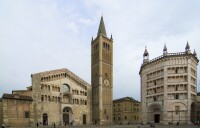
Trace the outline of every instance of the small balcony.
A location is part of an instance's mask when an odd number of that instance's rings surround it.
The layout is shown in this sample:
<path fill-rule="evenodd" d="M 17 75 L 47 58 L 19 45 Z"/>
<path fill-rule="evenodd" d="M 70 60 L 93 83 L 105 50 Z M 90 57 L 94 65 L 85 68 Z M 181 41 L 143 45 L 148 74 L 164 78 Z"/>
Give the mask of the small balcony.
<path fill-rule="evenodd" d="M 72 96 L 72 93 L 68 91 L 67 92 L 63 92 L 59 94 L 62 96 Z"/>

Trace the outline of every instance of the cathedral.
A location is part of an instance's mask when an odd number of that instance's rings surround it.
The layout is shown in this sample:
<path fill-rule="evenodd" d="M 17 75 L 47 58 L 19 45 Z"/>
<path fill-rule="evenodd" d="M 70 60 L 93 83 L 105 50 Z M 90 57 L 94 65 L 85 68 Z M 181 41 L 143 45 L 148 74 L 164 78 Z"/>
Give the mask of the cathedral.
<path fill-rule="evenodd" d="M 0 123 L 10 127 L 15 126 L 25 126 L 48 125 L 78 125 L 99 124 L 101 125 L 106 124 L 112 124 L 113 115 L 112 111 L 113 99 L 113 41 L 112 37 L 107 37 L 106 31 L 103 19 L 101 16 L 100 24 L 96 38 L 92 38 L 91 45 L 91 85 L 72 72 L 66 68 L 36 73 L 31 74 L 32 84 L 25 90 L 13 90 L 11 94 L 4 94 L 0 100 Z"/>

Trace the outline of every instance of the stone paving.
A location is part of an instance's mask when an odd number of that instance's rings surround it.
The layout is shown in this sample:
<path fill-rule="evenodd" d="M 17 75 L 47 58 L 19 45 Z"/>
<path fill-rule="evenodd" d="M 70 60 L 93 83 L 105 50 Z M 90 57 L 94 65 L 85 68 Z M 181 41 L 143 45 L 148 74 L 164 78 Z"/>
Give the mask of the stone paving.
<path fill-rule="evenodd" d="M 136 125 L 111 125 L 113 126 L 109 125 L 111 126 L 56 126 L 56 128 L 137 128 L 139 127 Z M 155 126 L 154 124 L 155 128 L 200 128 L 200 126 L 194 125 L 186 125 L 186 124 L 184 125 L 182 124 L 178 126 L 174 125 L 169 125 L 155 124 Z M 150 125 L 141 125 L 139 128 L 150 128 Z M 52 126 L 39 126 L 38 128 L 55 128 Z M 5 127 L 8 128 L 23 128 L 21 127 Z M 38 127 L 22 127 L 25 128 L 36 128 Z"/>

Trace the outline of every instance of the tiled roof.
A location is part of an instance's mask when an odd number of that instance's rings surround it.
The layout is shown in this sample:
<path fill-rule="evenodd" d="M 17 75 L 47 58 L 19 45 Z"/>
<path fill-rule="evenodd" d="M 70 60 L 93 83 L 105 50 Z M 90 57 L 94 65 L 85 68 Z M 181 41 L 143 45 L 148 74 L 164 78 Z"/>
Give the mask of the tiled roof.
<path fill-rule="evenodd" d="M 124 98 L 115 99 L 114 102 L 123 101 L 129 101 L 138 102 L 138 101 L 131 97 L 122 97 Z"/>
<path fill-rule="evenodd" d="M 26 96 L 15 94 L 16 95 L 12 94 L 3 94 L 2 99 L 10 99 L 23 100 L 33 101 L 32 97 L 30 96 Z"/>

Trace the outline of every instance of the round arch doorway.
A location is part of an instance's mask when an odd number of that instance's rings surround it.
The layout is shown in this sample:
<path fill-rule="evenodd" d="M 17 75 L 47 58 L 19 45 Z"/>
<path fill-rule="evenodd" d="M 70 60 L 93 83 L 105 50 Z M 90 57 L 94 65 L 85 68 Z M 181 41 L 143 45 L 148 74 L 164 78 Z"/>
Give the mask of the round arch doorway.
<path fill-rule="evenodd" d="M 147 120 L 149 122 L 160 123 L 162 120 L 162 113 L 161 109 L 162 111 L 161 106 L 162 105 L 155 103 L 153 104 L 152 104 L 148 107 Z"/>
<path fill-rule="evenodd" d="M 72 109 L 69 107 L 65 107 L 63 110 L 63 121 L 64 125 L 68 125 L 72 123 Z"/>
<path fill-rule="evenodd" d="M 43 115 L 43 125 L 48 125 L 48 116 L 45 112 Z"/>
<path fill-rule="evenodd" d="M 154 118 L 154 123 L 160 123 L 160 115 L 161 115 L 160 111 L 161 113 L 160 109 L 157 108 L 153 110 Z"/>

